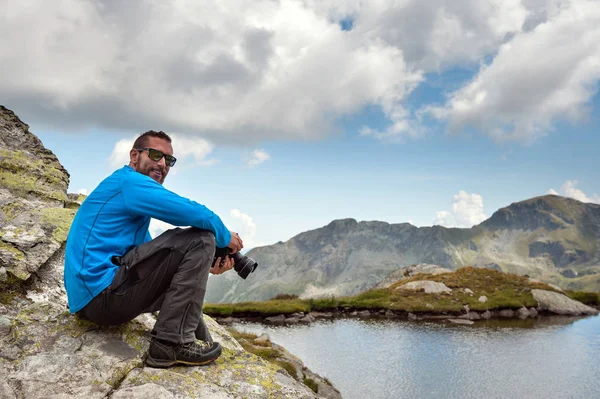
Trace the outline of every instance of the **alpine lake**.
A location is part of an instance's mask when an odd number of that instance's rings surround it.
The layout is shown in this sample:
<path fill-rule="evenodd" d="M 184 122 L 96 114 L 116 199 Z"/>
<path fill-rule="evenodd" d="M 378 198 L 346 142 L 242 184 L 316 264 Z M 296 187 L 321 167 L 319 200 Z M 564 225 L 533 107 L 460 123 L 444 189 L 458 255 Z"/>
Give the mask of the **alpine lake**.
<path fill-rule="evenodd" d="M 389 321 L 361 319 L 320 320 L 310 325 L 285 326 L 271 326 L 254 323 L 239 323 L 232 325 L 236 330 L 258 334 L 267 333 L 272 341 L 284 347 L 303 361 L 308 368 L 331 381 L 345 399 L 419 398 L 600 398 L 600 316 L 581 318 L 549 316 L 523 320 L 496 320 L 478 321 L 472 325 L 456 325 L 444 322 L 416 321 Z"/>

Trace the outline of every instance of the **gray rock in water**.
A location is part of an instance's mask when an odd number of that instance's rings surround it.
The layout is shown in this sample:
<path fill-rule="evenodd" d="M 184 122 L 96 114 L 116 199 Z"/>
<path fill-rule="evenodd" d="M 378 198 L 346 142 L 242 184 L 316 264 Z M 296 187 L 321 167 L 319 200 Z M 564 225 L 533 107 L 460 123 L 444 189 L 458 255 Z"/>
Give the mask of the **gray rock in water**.
<path fill-rule="evenodd" d="M 455 324 L 459 324 L 468 325 L 474 324 L 474 322 L 470 320 L 464 319 L 448 319 L 448 322 Z"/>
<path fill-rule="evenodd" d="M 538 311 L 533 307 L 528 308 L 530 317 L 534 317 L 534 318 L 538 316 Z"/>
<path fill-rule="evenodd" d="M 521 319 L 525 319 L 529 317 L 530 317 L 530 313 L 528 309 L 526 307 L 522 307 L 517 311 L 518 315 L 518 318 Z"/>
<path fill-rule="evenodd" d="M 499 317 L 508 318 L 510 318 L 515 317 L 515 313 L 514 310 L 510 309 L 504 309 L 500 311 L 499 310 L 498 315 Z"/>
<path fill-rule="evenodd" d="M 402 285 L 395 289 L 402 290 L 408 290 L 419 291 L 421 290 L 426 293 L 449 293 L 453 291 L 443 283 L 426 280 L 421 281 L 412 281 Z"/>
<path fill-rule="evenodd" d="M 286 321 L 286 317 L 283 315 L 279 315 L 275 316 L 267 317 L 263 320 L 267 324 L 280 325 L 284 325 Z"/>
<path fill-rule="evenodd" d="M 595 309 L 580 302 L 572 299 L 563 294 L 544 290 L 535 289 L 531 291 L 533 296 L 538 303 L 538 310 L 543 310 L 562 315 L 597 315 L 599 312 Z"/>

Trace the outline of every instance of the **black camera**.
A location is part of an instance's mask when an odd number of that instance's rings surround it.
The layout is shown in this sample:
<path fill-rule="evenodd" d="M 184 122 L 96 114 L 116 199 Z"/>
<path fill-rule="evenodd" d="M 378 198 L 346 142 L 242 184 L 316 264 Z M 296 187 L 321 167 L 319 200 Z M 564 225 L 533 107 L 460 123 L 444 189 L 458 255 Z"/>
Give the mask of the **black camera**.
<path fill-rule="evenodd" d="M 230 254 L 231 250 L 228 246 L 224 248 L 217 248 L 215 254 L 214 258 L 215 260 L 220 257 L 222 259 L 227 256 L 233 259 L 234 263 L 234 268 L 235 270 L 241 278 L 246 279 L 248 275 L 254 271 L 258 265 L 258 264 L 255 260 L 240 253 Z"/>

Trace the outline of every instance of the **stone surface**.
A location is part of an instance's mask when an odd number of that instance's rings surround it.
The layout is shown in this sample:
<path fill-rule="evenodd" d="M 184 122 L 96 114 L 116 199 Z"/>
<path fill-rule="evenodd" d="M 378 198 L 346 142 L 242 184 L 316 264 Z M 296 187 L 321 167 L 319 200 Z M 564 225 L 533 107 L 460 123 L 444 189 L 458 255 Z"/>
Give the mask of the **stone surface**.
<path fill-rule="evenodd" d="M 599 312 L 595 309 L 580 302 L 574 300 L 561 293 L 543 290 L 533 289 L 532 294 L 538 305 L 538 310 L 547 311 L 557 314 L 564 315 L 597 315 Z"/>
<path fill-rule="evenodd" d="M 521 319 L 525 319 L 531 316 L 529 311 L 526 307 L 522 307 L 517 311 L 518 315 L 518 318 Z"/>
<path fill-rule="evenodd" d="M 468 325 L 474 324 L 474 322 L 470 320 L 464 319 L 448 319 L 448 322 L 455 324 L 459 324 Z"/>
<path fill-rule="evenodd" d="M 402 285 L 401 285 L 395 289 L 404 290 L 422 291 L 426 293 L 449 293 L 453 291 L 442 283 L 431 281 L 425 280 L 420 281 L 412 281 Z"/>
<path fill-rule="evenodd" d="M 57 251 L 64 241 L 76 209 L 66 208 L 70 201 L 66 193 L 69 182 L 69 175 L 53 153 L 44 147 L 42 143 L 13 112 L 0 105 L 0 266 L 17 280 L 24 281 L 39 270 Z"/>
<path fill-rule="evenodd" d="M 482 303 L 486 303 L 488 300 L 489 299 L 485 296 L 480 296 L 478 299 L 479 302 Z"/>

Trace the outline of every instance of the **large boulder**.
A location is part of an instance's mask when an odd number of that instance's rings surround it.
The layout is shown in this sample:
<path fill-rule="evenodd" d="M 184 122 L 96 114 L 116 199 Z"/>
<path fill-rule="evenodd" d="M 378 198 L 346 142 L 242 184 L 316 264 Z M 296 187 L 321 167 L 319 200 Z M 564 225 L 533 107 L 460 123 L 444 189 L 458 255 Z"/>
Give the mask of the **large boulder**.
<path fill-rule="evenodd" d="M 547 311 L 561 315 L 597 315 L 599 311 L 578 301 L 572 299 L 563 294 L 545 290 L 533 289 L 531 292 L 538 305 L 538 310 Z"/>
<path fill-rule="evenodd" d="M 12 111 L 0 105 L 0 268 L 5 281 L 11 277 L 18 282 L 26 280 L 35 273 L 54 255 L 66 238 L 76 207 L 66 194 L 70 176 L 52 152 L 44 147 L 42 143 Z"/>
<path fill-rule="evenodd" d="M 10 320 L 10 332 L 0 339 L 0 374 L 4 377 L 0 383 L 0 397 L 9 398 L 41 399 L 50 397 L 123 398 L 267 398 L 317 398 L 316 394 L 311 389 L 295 380 L 282 368 L 244 350 L 230 334 L 210 318 L 206 318 L 213 337 L 223 345 L 224 351 L 221 357 L 209 365 L 200 367 L 176 367 L 164 370 L 144 367 L 144 359 L 147 353 L 149 332 L 154 322 L 152 315 L 143 315 L 126 324 L 114 327 L 102 327 L 69 314 L 62 306 L 46 302 L 33 302 L 21 305 L 18 312 L 5 314 L 2 318 Z"/>
<path fill-rule="evenodd" d="M 450 293 L 453 291 L 443 283 L 426 280 L 421 281 L 414 281 L 406 283 L 397 287 L 396 290 L 404 290 L 421 291 L 428 294 L 437 293 Z"/>

